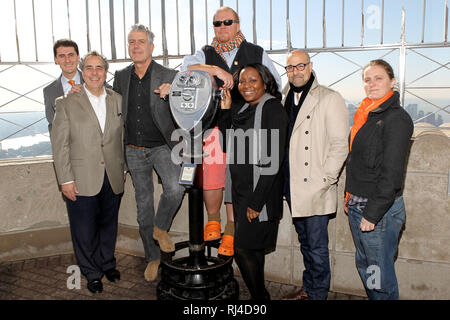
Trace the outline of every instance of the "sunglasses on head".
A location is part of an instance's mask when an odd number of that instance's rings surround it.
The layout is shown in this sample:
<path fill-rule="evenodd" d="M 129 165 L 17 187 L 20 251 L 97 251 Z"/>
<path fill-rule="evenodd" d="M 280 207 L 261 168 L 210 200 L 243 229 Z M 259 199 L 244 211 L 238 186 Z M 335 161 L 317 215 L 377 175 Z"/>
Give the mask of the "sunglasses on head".
<path fill-rule="evenodd" d="M 229 26 L 233 24 L 233 23 L 237 23 L 240 21 L 236 20 L 229 19 L 221 21 L 220 20 L 214 21 L 213 22 L 213 26 L 215 27 L 219 27 L 223 24 L 222 23 L 226 26 Z"/>

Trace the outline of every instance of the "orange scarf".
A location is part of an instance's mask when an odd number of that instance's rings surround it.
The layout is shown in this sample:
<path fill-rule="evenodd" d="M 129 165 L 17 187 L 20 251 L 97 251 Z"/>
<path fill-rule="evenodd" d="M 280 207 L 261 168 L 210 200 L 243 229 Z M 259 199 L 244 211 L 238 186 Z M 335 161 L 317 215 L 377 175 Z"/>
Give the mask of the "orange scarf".
<path fill-rule="evenodd" d="M 350 152 L 351 150 L 353 141 L 357 133 L 366 122 L 368 117 L 369 113 L 379 107 L 383 103 L 390 98 L 394 94 L 393 90 L 391 90 L 382 98 L 377 100 L 373 100 L 367 97 L 362 101 L 357 110 L 354 116 L 354 120 L 350 135 Z M 346 208 L 349 198 L 350 194 L 346 191 L 345 204 Z"/>
<path fill-rule="evenodd" d="M 223 53 L 224 52 L 228 52 L 240 47 L 240 46 L 245 39 L 245 36 L 241 33 L 243 32 L 239 31 L 232 40 L 228 41 L 227 43 L 223 43 L 219 42 L 217 38 L 215 36 L 211 44 L 211 46 L 215 48 L 216 52 L 222 57 L 225 62 L 227 62 L 227 61 Z"/>
<path fill-rule="evenodd" d="M 390 98 L 394 94 L 393 90 L 391 90 L 382 98 L 377 100 L 373 100 L 367 97 L 362 101 L 357 110 L 354 116 L 354 120 L 353 125 L 351 129 L 350 140 L 350 152 L 351 150 L 353 141 L 357 133 L 365 123 L 367 120 L 369 113 L 379 107 L 383 103 Z"/>

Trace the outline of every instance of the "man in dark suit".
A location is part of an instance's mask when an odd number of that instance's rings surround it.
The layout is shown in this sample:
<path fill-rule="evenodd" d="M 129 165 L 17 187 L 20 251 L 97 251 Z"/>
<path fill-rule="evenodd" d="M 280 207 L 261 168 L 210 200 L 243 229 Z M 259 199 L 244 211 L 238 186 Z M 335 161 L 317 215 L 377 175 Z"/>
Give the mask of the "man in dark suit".
<path fill-rule="evenodd" d="M 162 99 L 168 93 L 176 71 L 164 67 L 152 60 L 152 54 L 154 47 L 153 41 L 154 35 L 148 28 L 143 25 L 137 24 L 132 27 L 128 35 L 128 51 L 133 63 L 129 66 L 116 72 L 113 86 L 114 90 L 123 95 L 122 106 L 123 118 L 125 122 L 125 151 L 127 164 L 130 171 L 135 191 L 139 229 L 144 247 L 147 265 L 144 276 L 147 281 L 156 280 L 160 259 L 160 249 L 165 252 L 172 252 L 176 249 L 168 234 L 171 223 L 181 203 L 185 189 L 178 182 L 181 167 L 171 161 L 171 150 L 175 144 L 171 139 L 171 135 L 175 128 L 171 115 L 168 102 Z M 154 207 L 154 197 L 153 168 L 161 179 L 163 189 L 156 213 Z M 159 241 L 159 248 L 154 241 Z"/>
<path fill-rule="evenodd" d="M 53 47 L 54 58 L 55 64 L 59 65 L 62 71 L 61 76 L 43 89 L 46 117 L 49 123 L 49 132 L 51 131 L 55 110 L 55 102 L 56 98 L 66 95 L 71 92 L 80 92 L 83 79 L 80 72 L 77 67 L 80 60 L 79 51 L 76 42 L 68 39 L 61 39 L 56 41 Z"/>
<path fill-rule="evenodd" d="M 121 95 L 104 87 L 108 66 L 106 59 L 94 51 L 89 53 L 81 60 L 80 67 L 85 82 L 80 91 L 57 99 L 55 115 L 51 137 L 54 164 L 59 185 L 66 200 L 75 255 L 82 273 L 88 280 L 88 288 L 92 293 L 102 292 L 103 286 L 101 280 L 104 274 L 112 282 L 120 280 L 120 274 L 116 267 L 116 260 L 114 255 L 117 232 L 119 207 L 124 188 L 124 173 L 126 169 L 123 148 L 123 121 L 121 115 Z"/>

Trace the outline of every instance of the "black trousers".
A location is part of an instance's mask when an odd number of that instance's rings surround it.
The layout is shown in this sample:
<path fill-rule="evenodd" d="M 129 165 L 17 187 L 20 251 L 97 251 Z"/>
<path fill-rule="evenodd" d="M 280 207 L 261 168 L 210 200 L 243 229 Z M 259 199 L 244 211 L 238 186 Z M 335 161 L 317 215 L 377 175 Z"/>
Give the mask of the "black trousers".
<path fill-rule="evenodd" d="M 72 201 L 66 198 L 66 204 L 68 212 L 73 245 L 76 258 L 82 274 L 90 281 L 94 279 L 101 279 L 105 271 L 116 267 L 116 260 L 114 254 L 117 235 L 118 221 L 118 213 L 123 193 L 115 195 L 111 187 L 105 171 L 103 186 L 96 196 L 77 196 L 77 201 Z"/>
<path fill-rule="evenodd" d="M 265 250 L 263 249 L 258 250 L 250 249 L 246 249 L 235 247 L 234 259 L 239 268 L 244 281 L 250 293 L 252 300 L 270 300 L 270 296 L 268 292 L 265 287 L 264 273 L 265 257 Z"/>

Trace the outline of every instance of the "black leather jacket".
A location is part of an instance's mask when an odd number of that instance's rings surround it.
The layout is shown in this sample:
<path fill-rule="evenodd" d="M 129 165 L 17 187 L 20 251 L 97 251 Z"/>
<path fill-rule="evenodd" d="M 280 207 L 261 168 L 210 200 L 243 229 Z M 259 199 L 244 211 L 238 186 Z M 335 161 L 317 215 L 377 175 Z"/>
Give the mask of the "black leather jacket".
<path fill-rule="evenodd" d="M 352 149 L 347 158 L 346 173 L 346 191 L 357 196 L 368 198 L 367 204 L 363 212 L 363 217 L 370 222 L 376 224 L 384 215 L 392 205 L 396 197 L 401 196 L 407 156 L 414 127 L 411 119 L 407 112 L 399 105 L 399 92 L 395 92 L 392 96 L 379 107 L 369 113 L 367 121 L 357 133 L 352 144 Z"/>
<path fill-rule="evenodd" d="M 151 70 L 150 79 L 150 86 L 148 89 L 150 93 L 150 99 L 149 104 L 152 105 L 152 113 L 153 121 L 160 131 L 166 141 L 167 145 L 172 149 L 178 142 L 171 141 L 171 135 L 175 128 L 175 124 L 170 111 L 169 103 L 153 92 L 163 83 L 171 83 L 178 71 L 166 68 L 152 60 L 153 65 Z M 116 71 L 113 86 L 113 90 L 122 95 L 122 116 L 126 126 L 126 122 L 128 111 L 128 99 L 131 74 L 133 67 L 133 63 L 124 69 Z M 127 139 L 125 136 L 125 144 Z"/>

